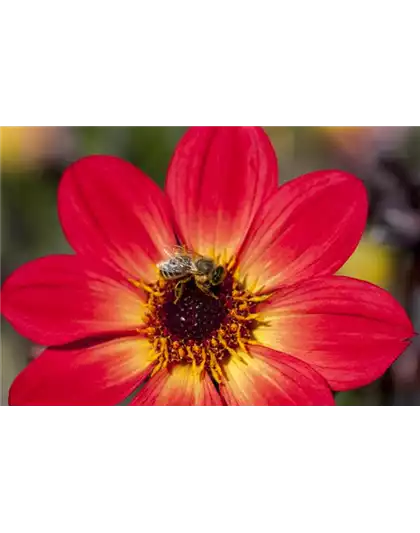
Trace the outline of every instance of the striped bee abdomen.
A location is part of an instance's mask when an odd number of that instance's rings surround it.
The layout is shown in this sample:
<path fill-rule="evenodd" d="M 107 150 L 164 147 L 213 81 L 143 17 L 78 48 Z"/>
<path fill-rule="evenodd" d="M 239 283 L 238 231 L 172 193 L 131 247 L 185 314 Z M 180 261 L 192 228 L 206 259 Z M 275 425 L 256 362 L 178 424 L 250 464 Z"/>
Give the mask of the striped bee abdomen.
<path fill-rule="evenodd" d="M 169 280 L 178 279 L 185 277 L 191 274 L 194 265 L 190 257 L 178 255 L 170 258 L 160 263 L 159 263 L 158 267 L 161 275 L 165 280 Z"/>

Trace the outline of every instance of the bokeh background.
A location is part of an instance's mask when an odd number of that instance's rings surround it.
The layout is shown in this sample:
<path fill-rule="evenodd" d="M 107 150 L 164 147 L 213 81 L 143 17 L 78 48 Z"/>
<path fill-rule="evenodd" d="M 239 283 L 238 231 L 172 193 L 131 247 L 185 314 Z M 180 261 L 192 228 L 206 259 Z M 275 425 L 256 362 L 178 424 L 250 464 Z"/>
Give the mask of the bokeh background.
<path fill-rule="evenodd" d="M 342 270 L 343 274 L 370 281 L 390 291 L 408 311 L 416 330 L 420 333 L 420 128 L 407 127 L 313 128 L 266 127 L 279 159 L 280 181 L 288 181 L 306 172 L 326 168 L 337 168 L 354 173 L 365 182 L 370 198 L 369 222 L 363 239 L 355 253 Z M 2 283 L 11 272 L 25 262 L 52 253 L 71 252 L 62 234 L 57 216 L 56 203 L 57 186 L 63 170 L 73 161 L 83 156 L 97 153 L 118 155 L 139 166 L 162 187 L 170 156 L 185 127 L 18 128 L 1 128 L 1 273 Z M 383 377 L 368 387 L 336 395 L 337 404 L 346 405 L 420 405 L 420 341 L 419 337 Z M 1 330 L 1 403 L 6 406 L 8 390 L 14 378 L 39 352 L 41 348 L 20 337 L 2 317 Z"/>

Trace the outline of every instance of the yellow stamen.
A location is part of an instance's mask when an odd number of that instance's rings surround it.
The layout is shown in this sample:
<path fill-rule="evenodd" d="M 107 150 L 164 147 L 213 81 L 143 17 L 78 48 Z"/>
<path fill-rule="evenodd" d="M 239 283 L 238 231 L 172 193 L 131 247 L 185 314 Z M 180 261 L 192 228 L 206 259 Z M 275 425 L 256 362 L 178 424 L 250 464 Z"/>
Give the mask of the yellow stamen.
<path fill-rule="evenodd" d="M 133 279 L 128 279 L 129 284 L 130 283 L 137 288 L 142 288 L 142 283 L 140 281 Z"/>
<path fill-rule="evenodd" d="M 234 356 L 237 353 L 231 348 L 230 348 L 219 332 L 218 338 L 220 343 L 223 347 L 226 351 L 227 350 L 230 355 Z"/>
<path fill-rule="evenodd" d="M 150 377 L 152 377 L 161 369 L 163 361 L 161 358 L 158 363 L 153 369 L 150 375 Z"/>
<path fill-rule="evenodd" d="M 254 293 L 256 292 L 256 289 L 258 284 L 258 280 L 254 279 L 252 283 L 248 284 L 247 283 L 247 288 L 249 292 Z"/>
<path fill-rule="evenodd" d="M 195 358 L 193 352 L 189 346 L 187 346 L 187 353 L 188 357 L 192 360 L 191 361 L 195 362 Z"/>
<path fill-rule="evenodd" d="M 193 375 L 196 375 L 197 371 L 197 363 L 195 359 L 192 362 L 192 371 Z"/>
<path fill-rule="evenodd" d="M 135 287 L 140 288 L 147 292 L 153 296 L 158 298 L 162 297 L 166 294 L 165 293 L 161 291 L 159 291 L 140 281 L 133 280 L 129 280 Z"/>
<path fill-rule="evenodd" d="M 200 375 L 203 373 L 206 364 L 207 358 L 207 352 L 203 346 L 201 352 L 202 360 L 198 368 L 198 371 Z"/>
<path fill-rule="evenodd" d="M 154 340 L 152 350 L 151 348 L 151 352 L 153 355 L 152 360 L 156 360 L 160 357 L 162 352 L 160 347 L 161 339 L 159 337 Z"/>
<path fill-rule="evenodd" d="M 155 348 L 151 348 L 148 355 L 148 360 L 152 363 L 156 361 L 160 356 L 160 354 L 156 354 L 156 353 L 154 349 Z"/>
<path fill-rule="evenodd" d="M 259 313 L 252 313 L 244 316 L 237 314 L 235 310 L 232 311 L 232 316 L 234 316 L 237 320 L 244 321 L 258 320 L 259 316 Z"/>
<path fill-rule="evenodd" d="M 219 364 L 218 363 L 215 357 L 214 353 L 210 352 L 210 372 L 213 377 L 217 383 L 221 383 L 223 378 L 223 374 Z"/>
<path fill-rule="evenodd" d="M 255 303 L 258 303 L 266 301 L 272 296 L 272 293 L 269 294 L 261 295 L 254 296 L 249 298 L 248 301 Z"/>
<path fill-rule="evenodd" d="M 164 360 L 162 368 L 166 368 L 168 366 L 169 360 L 169 354 L 167 342 L 167 339 L 164 339 L 164 355 L 163 353 Z"/>
<path fill-rule="evenodd" d="M 248 353 L 248 350 L 244 343 L 240 334 L 240 327 L 239 330 L 237 332 L 237 342 L 239 347 L 243 352 Z"/>
<path fill-rule="evenodd" d="M 256 303 L 260 303 L 265 301 L 269 299 L 272 295 L 273 294 L 259 295 L 255 296 L 243 295 L 235 295 L 232 293 L 233 300 L 248 302 Z M 238 291 L 234 291 L 232 292 L 237 292 Z"/>
<path fill-rule="evenodd" d="M 236 258 L 237 257 L 233 256 L 230 261 L 226 268 L 227 271 L 231 271 L 234 267 L 236 263 Z"/>

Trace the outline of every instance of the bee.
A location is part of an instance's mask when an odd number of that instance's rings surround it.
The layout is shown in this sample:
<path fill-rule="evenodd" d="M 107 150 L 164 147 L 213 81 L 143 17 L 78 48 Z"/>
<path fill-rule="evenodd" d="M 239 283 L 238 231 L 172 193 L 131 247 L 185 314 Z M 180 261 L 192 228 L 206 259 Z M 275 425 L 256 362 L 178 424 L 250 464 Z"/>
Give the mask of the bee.
<path fill-rule="evenodd" d="M 210 289 L 222 283 L 225 277 L 225 268 L 218 264 L 212 259 L 196 253 L 182 246 L 176 246 L 170 252 L 166 251 L 169 258 L 157 264 L 161 277 L 166 280 L 178 280 L 174 288 L 175 298 L 174 302 L 177 303 L 181 298 L 185 284 L 194 278 L 196 286 L 204 293 L 212 297 L 217 299 L 217 297 Z"/>

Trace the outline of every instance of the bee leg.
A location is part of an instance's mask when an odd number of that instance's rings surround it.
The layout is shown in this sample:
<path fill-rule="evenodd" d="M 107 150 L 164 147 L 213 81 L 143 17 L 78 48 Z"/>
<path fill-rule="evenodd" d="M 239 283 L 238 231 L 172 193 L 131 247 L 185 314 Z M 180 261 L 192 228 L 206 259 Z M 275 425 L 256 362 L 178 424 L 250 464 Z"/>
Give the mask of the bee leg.
<path fill-rule="evenodd" d="M 214 299 L 218 299 L 218 297 L 212 292 L 210 290 L 207 286 L 197 281 L 196 280 L 196 284 L 199 289 L 204 293 L 209 296 L 213 297 Z"/>
<path fill-rule="evenodd" d="M 191 279 L 191 276 L 187 276 L 189 277 L 179 280 L 175 286 L 174 290 L 175 296 L 174 303 L 177 304 L 181 298 L 182 296 L 185 284 Z"/>
<path fill-rule="evenodd" d="M 174 290 L 175 297 L 174 302 L 176 304 L 178 303 L 182 296 L 184 285 L 182 282 L 178 282 L 175 287 Z"/>

